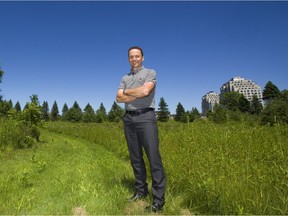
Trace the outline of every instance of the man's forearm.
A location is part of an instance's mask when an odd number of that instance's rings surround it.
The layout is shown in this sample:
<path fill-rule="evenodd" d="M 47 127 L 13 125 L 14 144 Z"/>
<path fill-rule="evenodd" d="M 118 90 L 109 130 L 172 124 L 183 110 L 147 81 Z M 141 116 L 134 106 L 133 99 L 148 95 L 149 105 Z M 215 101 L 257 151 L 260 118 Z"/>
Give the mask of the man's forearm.
<path fill-rule="evenodd" d="M 136 88 L 126 89 L 125 88 L 124 94 L 130 96 L 132 96 L 136 98 L 142 98 L 148 96 L 151 92 L 154 87 L 154 83 L 152 82 L 146 82 L 148 83 L 143 83 L 145 84 L 141 86 Z"/>
<path fill-rule="evenodd" d="M 133 101 L 137 98 L 134 97 L 123 93 L 124 91 L 123 89 L 119 89 L 116 97 L 116 101 L 119 103 L 125 103 Z"/>

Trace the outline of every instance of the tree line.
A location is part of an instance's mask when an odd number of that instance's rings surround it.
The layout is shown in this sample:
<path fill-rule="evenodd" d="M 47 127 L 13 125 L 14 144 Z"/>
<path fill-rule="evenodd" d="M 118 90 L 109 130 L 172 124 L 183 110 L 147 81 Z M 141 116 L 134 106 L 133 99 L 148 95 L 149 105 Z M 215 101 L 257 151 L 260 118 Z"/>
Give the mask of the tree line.
<path fill-rule="evenodd" d="M 70 109 L 65 102 L 60 112 L 57 102 L 55 100 L 52 106 L 51 110 L 50 110 L 48 102 L 44 101 L 41 106 L 38 96 L 39 95 L 33 94 L 30 98 L 31 101 L 27 103 L 23 109 L 23 111 L 18 100 L 14 106 L 12 100 L 7 101 L 3 100 L 0 101 L 0 115 L 8 117 L 8 116 L 15 115 L 28 110 L 31 109 L 31 104 L 33 104 L 37 110 L 34 110 L 36 116 L 38 116 L 39 120 L 50 121 L 60 121 L 77 122 L 92 123 L 90 122 L 100 123 L 108 121 L 111 122 L 117 122 L 121 121 L 124 114 L 125 114 L 125 110 L 114 101 L 110 111 L 107 112 L 105 107 L 102 102 L 99 107 L 96 111 L 88 102 L 83 111 L 76 100 L 73 105 Z M 200 114 L 197 108 L 192 108 L 192 111 L 184 111 L 183 106 L 179 102 L 178 107 L 176 111 L 175 120 L 184 122 L 189 121 L 193 121 L 197 118 L 200 118 Z M 160 121 L 165 122 L 172 118 L 169 110 L 168 106 L 163 97 L 160 100 L 158 110 L 156 110 L 157 118 Z M 182 110 L 184 115 L 186 116 L 182 116 Z"/>
<path fill-rule="evenodd" d="M 244 96 L 244 95 L 238 92 L 228 92 L 224 93 L 220 99 L 220 103 L 215 106 L 213 111 L 210 110 L 207 114 L 208 119 L 213 121 L 219 123 L 227 122 L 228 120 L 241 121 L 245 120 L 252 121 L 265 125 L 288 124 L 288 90 L 280 91 L 278 87 L 270 81 L 268 81 L 263 90 L 262 96 L 263 104 L 260 101 L 258 97 L 254 95 L 251 102 L 248 101 Z"/>
<path fill-rule="evenodd" d="M 265 106 L 260 102 L 258 97 L 255 94 L 251 102 L 246 99 L 243 94 L 236 92 L 226 92 L 221 96 L 219 104 L 216 105 L 213 110 L 211 110 L 205 115 L 208 119 L 217 123 L 222 123 L 230 120 L 239 121 L 245 119 L 253 119 L 262 124 L 268 124 L 272 125 L 277 124 L 288 123 L 288 90 L 279 91 L 279 88 L 270 81 L 268 81 L 263 90 L 263 99 Z M 100 123 L 108 121 L 111 122 L 119 122 L 126 111 L 115 102 L 108 113 L 102 102 L 96 111 L 88 102 L 83 111 L 80 107 L 76 100 L 70 109 L 65 102 L 60 113 L 57 102 L 55 100 L 52 106 L 51 112 L 47 101 L 44 101 L 41 106 L 37 95 L 30 96 L 31 102 L 26 104 L 22 112 L 20 103 L 17 101 L 14 107 L 11 100 L 7 101 L 3 100 L 3 98 L 0 94 L 0 116 L 10 116 L 16 113 L 25 112 L 34 104 L 34 112 L 39 114 L 39 121 L 56 121 L 83 122 L 87 123 L 92 122 Z M 175 115 L 171 115 L 168 106 L 163 97 L 161 97 L 156 112 L 158 121 L 167 122 L 170 118 L 182 123 L 192 122 L 200 118 L 201 115 L 197 108 L 192 107 L 192 110 L 186 111 L 180 102 L 177 105 Z M 0 83 L 4 73 L 0 67 Z"/>
<path fill-rule="evenodd" d="M 47 100 L 40 105 L 38 95 L 34 95 L 30 96 L 30 102 L 27 102 L 23 109 L 18 101 L 13 105 L 12 100 L 3 100 L 3 97 L 0 93 L 0 150 L 2 151 L 10 147 L 16 149 L 33 147 L 39 141 L 40 133 L 40 129 L 45 121 L 56 121 L 83 122 L 87 123 L 92 122 L 98 123 L 109 122 L 120 122 L 125 112 L 126 111 L 115 102 L 108 113 L 103 104 L 96 110 L 88 103 L 83 111 L 76 100 L 70 109 L 65 102 L 60 113 L 57 103 L 55 100 L 50 110 Z M 266 85 L 263 91 L 263 100 L 266 102 L 264 107 L 255 95 L 250 103 L 243 95 L 237 92 L 228 92 L 223 94 L 219 103 L 213 109 L 209 111 L 205 117 L 200 114 L 196 107 L 189 111 L 186 111 L 180 102 L 177 104 L 175 116 L 170 114 L 168 106 L 163 97 L 161 97 L 156 112 L 157 120 L 161 122 L 174 121 L 185 123 L 189 123 L 201 118 L 221 124 L 230 121 L 243 121 L 255 124 L 273 125 L 284 124 L 288 125 L 288 90 L 281 91 L 270 80 Z M 4 71 L 0 69 L 0 82 L 1 84 Z"/>

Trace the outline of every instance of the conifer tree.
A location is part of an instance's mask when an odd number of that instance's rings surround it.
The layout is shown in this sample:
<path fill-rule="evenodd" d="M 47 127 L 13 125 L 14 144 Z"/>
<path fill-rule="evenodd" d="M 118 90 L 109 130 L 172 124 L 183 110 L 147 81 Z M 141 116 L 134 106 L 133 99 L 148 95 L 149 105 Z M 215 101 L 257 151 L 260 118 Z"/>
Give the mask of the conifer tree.
<path fill-rule="evenodd" d="M 81 109 L 77 102 L 78 101 L 75 101 L 72 108 L 69 109 L 66 115 L 66 120 L 73 122 L 80 122 L 82 118 L 82 116 L 83 114 Z"/>
<path fill-rule="evenodd" d="M 256 95 L 253 95 L 250 108 L 250 113 L 253 114 L 260 114 L 263 108 L 262 104 L 261 103 Z"/>
<path fill-rule="evenodd" d="M 249 112 L 250 108 L 250 103 L 245 97 L 242 93 L 239 99 L 238 107 L 240 111 L 244 113 Z"/>
<path fill-rule="evenodd" d="M 14 107 L 14 108 L 16 111 L 17 112 L 21 112 L 21 106 L 19 102 L 20 101 L 17 101 Z"/>
<path fill-rule="evenodd" d="M 51 111 L 51 115 L 50 113 L 51 117 L 52 122 L 53 121 L 57 121 L 59 117 L 59 111 L 58 106 L 56 101 L 54 101 Z"/>
<path fill-rule="evenodd" d="M 23 112 L 26 108 L 27 110 L 29 106 L 29 103 L 27 102 L 24 107 Z"/>
<path fill-rule="evenodd" d="M 201 114 L 200 116 L 200 113 L 196 107 L 194 108 L 193 106 L 192 109 L 190 113 L 189 114 L 189 118 L 190 122 L 192 122 L 199 118 L 200 118 Z"/>
<path fill-rule="evenodd" d="M 108 114 L 108 120 L 111 122 L 117 122 L 121 121 L 125 111 L 124 111 L 123 107 L 122 109 L 114 100 L 114 102 L 111 108 L 111 109 Z"/>
<path fill-rule="evenodd" d="M 188 121 L 186 119 L 186 113 L 184 108 L 180 102 L 179 102 L 176 108 L 176 113 L 174 119 L 176 121 L 180 122 L 184 122 Z"/>
<path fill-rule="evenodd" d="M 169 113 L 168 105 L 165 101 L 163 97 L 161 97 L 159 103 L 159 105 L 157 115 L 157 119 L 161 122 L 167 122 L 169 119 L 170 111 Z"/>
<path fill-rule="evenodd" d="M 11 99 L 8 101 L 8 102 L 12 110 L 13 106 L 13 103 Z"/>
<path fill-rule="evenodd" d="M 264 100 L 270 100 L 276 98 L 280 96 L 280 91 L 276 85 L 275 85 L 270 81 L 268 81 L 264 88 L 262 95 L 262 96 Z"/>
<path fill-rule="evenodd" d="M 95 113 L 91 105 L 88 103 L 84 109 L 84 112 L 82 118 L 83 122 L 87 122 L 86 123 L 90 122 L 94 122 L 95 120 Z"/>
<path fill-rule="evenodd" d="M 68 116 L 66 116 L 68 112 L 69 109 L 66 103 L 64 103 L 62 110 L 62 120 L 67 120 L 66 117 Z"/>
<path fill-rule="evenodd" d="M 49 106 L 47 101 L 44 101 L 41 108 L 41 118 L 46 121 L 50 120 L 49 119 Z"/>
<path fill-rule="evenodd" d="M 106 110 L 103 104 L 104 103 L 101 103 L 99 108 L 96 112 L 96 121 L 97 123 L 101 123 L 105 121 L 107 121 L 107 115 Z"/>

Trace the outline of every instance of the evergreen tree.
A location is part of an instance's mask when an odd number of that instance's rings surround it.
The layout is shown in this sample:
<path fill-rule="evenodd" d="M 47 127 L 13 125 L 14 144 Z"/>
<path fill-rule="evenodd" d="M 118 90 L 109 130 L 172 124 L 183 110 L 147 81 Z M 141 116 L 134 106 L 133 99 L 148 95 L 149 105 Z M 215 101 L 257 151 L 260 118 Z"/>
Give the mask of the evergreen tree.
<path fill-rule="evenodd" d="M 239 99 L 239 102 L 238 107 L 240 111 L 244 113 L 249 112 L 250 108 L 250 103 L 245 97 L 242 93 Z"/>
<path fill-rule="evenodd" d="M 29 103 L 26 103 L 23 110 L 24 112 L 24 110 L 29 108 Z"/>
<path fill-rule="evenodd" d="M 176 113 L 174 119 L 175 121 L 182 122 L 186 122 L 186 113 L 184 108 L 180 102 L 179 102 L 176 108 Z"/>
<path fill-rule="evenodd" d="M 51 117 L 52 122 L 53 121 L 57 121 L 59 116 L 59 111 L 58 106 L 56 101 L 54 101 L 51 111 L 51 115 L 50 113 Z"/>
<path fill-rule="evenodd" d="M 17 112 L 21 112 L 21 106 L 19 102 L 20 101 L 17 101 L 14 108 L 16 111 Z"/>
<path fill-rule="evenodd" d="M 99 108 L 96 112 L 96 121 L 97 123 L 101 123 L 105 121 L 107 121 L 107 117 L 106 110 L 103 104 L 104 103 L 101 103 Z"/>
<path fill-rule="evenodd" d="M 280 95 L 280 91 L 276 85 L 275 85 L 270 81 L 268 81 L 264 88 L 262 95 L 264 101 L 265 100 L 270 100 L 276 98 L 278 98 Z"/>
<path fill-rule="evenodd" d="M 8 102 L 12 110 L 13 106 L 13 103 L 11 99 L 8 101 Z"/>
<path fill-rule="evenodd" d="M 194 108 L 194 106 L 189 114 L 189 121 L 192 122 L 201 117 L 200 113 L 197 108 Z"/>
<path fill-rule="evenodd" d="M 45 120 L 45 121 L 49 120 L 49 106 L 47 101 L 44 101 L 41 108 L 41 119 Z"/>
<path fill-rule="evenodd" d="M 160 99 L 157 115 L 157 119 L 162 122 L 167 122 L 169 119 L 170 111 L 169 113 L 168 105 L 165 101 L 163 97 L 160 98 Z"/>
<path fill-rule="evenodd" d="M 66 115 L 66 120 L 73 122 L 80 122 L 82 118 L 82 116 L 83 114 L 81 109 L 77 102 L 75 101 L 72 108 L 69 109 Z"/>
<path fill-rule="evenodd" d="M 261 103 L 256 95 L 253 95 L 250 108 L 250 113 L 252 114 L 256 114 L 256 115 L 260 114 L 263 108 L 263 107 Z"/>
<path fill-rule="evenodd" d="M 83 122 L 87 122 L 86 123 L 90 122 L 94 122 L 95 120 L 95 113 L 91 105 L 88 103 L 84 109 L 84 112 L 82 118 Z"/>
<path fill-rule="evenodd" d="M 114 101 L 113 105 L 112 105 L 111 109 L 108 114 L 108 120 L 111 122 L 117 122 L 121 121 L 123 116 L 125 112 L 123 108 L 122 108 Z"/>
<path fill-rule="evenodd" d="M 66 119 L 67 115 L 69 109 L 66 103 L 64 103 L 62 110 L 62 119 L 64 120 L 68 120 Z"/>

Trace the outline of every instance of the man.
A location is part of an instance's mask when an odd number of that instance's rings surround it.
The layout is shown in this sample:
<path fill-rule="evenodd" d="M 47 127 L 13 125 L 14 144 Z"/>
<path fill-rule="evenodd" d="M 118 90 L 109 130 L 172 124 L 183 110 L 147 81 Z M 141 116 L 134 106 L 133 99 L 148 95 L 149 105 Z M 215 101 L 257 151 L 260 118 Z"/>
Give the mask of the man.
<path fill-rule="evenodd" d="M 165 203 L 164 194 L 165 196 L 166 178 L 159 150 L 158 132 L 156 116 L 154 111 L 155 107 L 155 98 L 156 74 L 155 70 L 145 68 L 142 64 L 144 57 L 143 50 L 139 47 L 135 46 L 128 49 L 128 60 L 131 66 L 131 70 L 130 73 L 122 77 L 116 98 L 118 103 L 125 103 L 126 112 L 123 118 L 124 126 L 124 131 L 128 147 L 131 163 L 135 177 L 135 194 L 128 201 L 135 201 L 139 199 L 143 199 L 147 197 L 148 193 L 146 178 L 146 169 L 143 157 L 143 148 L 149 161 L 152 178 L 152 193 L 153 201 L 151 206 L 146 207 L 146 210 L 151 210 L 155 212 L 161 211 Z"/>

